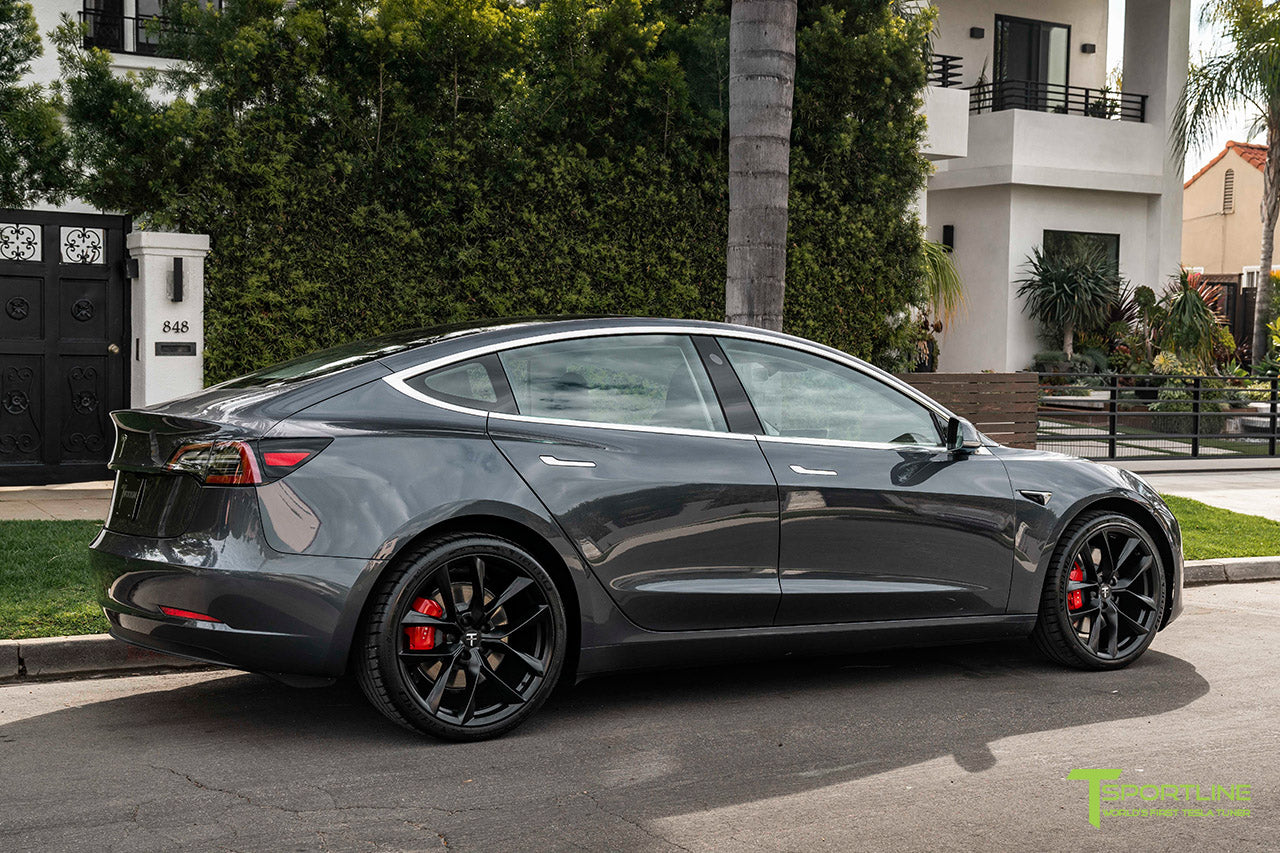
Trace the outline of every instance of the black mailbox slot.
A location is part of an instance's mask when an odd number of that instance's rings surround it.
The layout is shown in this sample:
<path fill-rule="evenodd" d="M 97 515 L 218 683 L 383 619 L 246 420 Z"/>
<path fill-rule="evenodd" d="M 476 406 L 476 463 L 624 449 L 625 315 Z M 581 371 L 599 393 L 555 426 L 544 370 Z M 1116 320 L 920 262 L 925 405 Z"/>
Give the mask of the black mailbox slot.
<path fill-rule="evenodd" d="M 155 342 L 155 356 L 193 356 L 197 355 L 197 346 L 195 342 Z"/>

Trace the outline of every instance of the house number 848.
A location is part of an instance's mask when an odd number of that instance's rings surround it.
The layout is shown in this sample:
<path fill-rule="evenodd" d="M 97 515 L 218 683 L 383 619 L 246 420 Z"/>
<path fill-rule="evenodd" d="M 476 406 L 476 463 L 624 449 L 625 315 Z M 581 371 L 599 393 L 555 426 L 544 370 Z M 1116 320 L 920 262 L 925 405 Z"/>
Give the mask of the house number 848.
<path fill-rule="evenodd" d="M 162 326 L 162 333 L 186 334 L 189 330 L 189 321 L 184 320 L 182 321 L 165 321 Z"/>

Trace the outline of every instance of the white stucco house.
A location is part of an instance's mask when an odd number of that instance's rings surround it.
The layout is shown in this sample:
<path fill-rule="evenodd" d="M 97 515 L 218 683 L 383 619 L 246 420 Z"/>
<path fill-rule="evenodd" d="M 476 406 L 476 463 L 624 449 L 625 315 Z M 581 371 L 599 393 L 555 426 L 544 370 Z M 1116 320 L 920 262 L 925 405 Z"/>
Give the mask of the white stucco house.
<path fill-rule="evenodd" d="M 928 238 L 953 245 L 953 256 L 967 289 L 967 310 L 941 336 L 941 371 L 1005 371 L 1025 369 L 1042 346 L 1016 292 L 1026 257 L 1034 247 L 1071 232 L 1090 235 L 1117 256 L 1120 270 L 1130 281 L 1158 288 L 1179 269 L 1182 219 L 1182 161 L 1171 154 L 1168 125 L 1185 82 L 1190 28 L 1190 0 L 1124 0 L 1123 90 L 1106 92 L 1109 0 L 936 0 L 939 21 L 934 43 L 934 71 L 924 104 L 930 131 L 925 153 L 936 164 L 923 204 Z"/>

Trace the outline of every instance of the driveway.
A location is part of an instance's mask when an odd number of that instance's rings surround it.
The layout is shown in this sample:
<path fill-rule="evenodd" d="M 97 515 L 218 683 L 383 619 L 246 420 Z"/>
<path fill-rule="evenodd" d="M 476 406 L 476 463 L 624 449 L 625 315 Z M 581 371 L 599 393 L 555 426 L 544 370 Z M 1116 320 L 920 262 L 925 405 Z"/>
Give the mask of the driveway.
<path fill-rule="evenodd" d="M 1280 831 L 1280 626 L 1280 582 L 1189 589 L 1187 611 L 1136 666 L 1116 673 L 1080 673 L 1045 664 L 1021 642 L 833 659 L 743 663 L 730 668 L 621 676 L 591 681 L 558 696 L 532 721 L 504 739 L 469 746 L 422 739 L 387 723 L 350 687 L 295 690 L 253 675 L 210 672 L 0 687 L 0 848 L 7 851 L 328 850 L 534 850 L 751 851 L 995 849 L 1273 850 Z M 1249 807 L 1250 817 L 1101 817 L 1099 830 L 1088 823 L 1087 782 L 1066 779 L 1072 768 L 1119 768 L 1123 783 L 1201 786 L 1250 784 L 1252 801 L 1208 804 Z"/>

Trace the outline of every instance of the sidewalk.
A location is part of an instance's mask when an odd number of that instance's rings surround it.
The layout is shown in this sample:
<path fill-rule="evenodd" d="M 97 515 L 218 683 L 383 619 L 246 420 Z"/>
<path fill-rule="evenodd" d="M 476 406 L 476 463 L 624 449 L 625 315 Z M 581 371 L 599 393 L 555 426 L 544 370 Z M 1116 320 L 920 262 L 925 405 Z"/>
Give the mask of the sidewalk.
<path fill-rule="evenodd" d="M 1280 521 L 1280 470 L 1251 471 L 1247 471 L 1141 474 L 1159 492 L 1192 499 L 1213 506 L 1245 514 L 1259 516 Z"/>
<path fill-rule="evenodd" d="M 19 520 L 105 520 L 110 502 L 113 481 L 93 482 L 31 487 L 21 486 L 0 487 L 0 521 Z"/>

